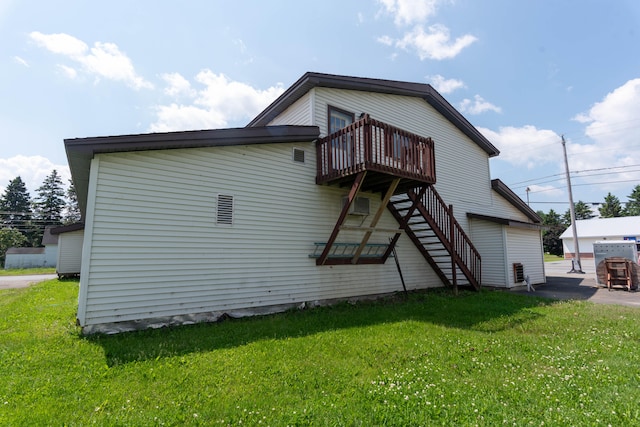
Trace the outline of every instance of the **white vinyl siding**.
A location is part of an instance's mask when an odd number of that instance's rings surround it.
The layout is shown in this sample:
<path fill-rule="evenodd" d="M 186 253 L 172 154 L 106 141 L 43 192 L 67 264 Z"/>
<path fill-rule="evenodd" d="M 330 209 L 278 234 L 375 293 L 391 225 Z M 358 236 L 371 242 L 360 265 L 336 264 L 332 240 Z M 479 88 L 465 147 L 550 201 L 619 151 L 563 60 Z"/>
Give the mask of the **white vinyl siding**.
<path fill-rule="evenodd" d="M 503 206 L 493 208 L 493 193 L 490 182 L 489 159 L 487 153 L 474 143 L 456 127 L 421 98 L 324 88 L 315 88 L 316 105 L 315 109 L 316 121 L 322 136 L 327 134 L 327 106 L 329 105 L 348 111 L 353 111 L 357 117 L 362 113 L 368 113 L 372 118 L 429 138 L 434 139 L 437 183 L 435 187 L 446 202 L 454 205 L 454 215 L 467 231 L 466 212 L 480 210 L 487 215 L 492 215 Z M 511 207 L 517 217 L 521 217 L 515 208 Z"/>
<path fill-rule="evenodd" d="M 81 269 L 82 249 L 84 234 L 84 230 L 79 230 L 75 231 L 69 232 L 59 234 L 58 241 L 58 257 L 56 271 L 59 274 L 79 274 Z"/>
<path fill-rule="evenodd" d="M 309 92 L 295 102 L 283 112 L 275 118 L 268 124 L 269 126 L 282 125 L 313 125 L 313 97 L 312 92 Z"/>
<path fill-rule="evenodd" d="M 506 286 L 508 280 L 505 263 L 506 255 L 505 251 L 506 239 L 503 225 L 488 221 L 473 219 L 470 221 L 471 235 L 471 239 L 474 245 L 480 254 L 482 263 L 482 285 L 502 287 Z"/>
<path fill-rule="evenodd" d="M 83 326 L 130 320 L 229 310 L 393 292 L 402 289 L 394 261 L 390 258 L 385 265 L 317 266 L 309 256 L 314 250 L 313 242 L 326 242 L 340 213 L 341 201 L 347 189 L 315 185 L 315 156 L 308 156 L 304 164 L 291 162 L 291 149 L 298 146 L 313 154 L 313 143 L 296 143 L 98 154 L 91 169 L 97 176 L 95 212 L 89 207 L 86 233 L 90 232 L 91 251 L 82 270 L 79 320 Z M 398 244 L 399 259 L 408 289 L 442 285 L 411 242 L 403 235 Z M 216 226 L 216 194 L 234 195 L 234 226 Z M 361 234 L 346 231 L 339 234 L 339 242 L 359 242 Z M 378 227 L 397 228 L 398 224 L 386 211 Z M 370 243 L 387 243 L 389 235 L 375 233 Z M 380 195 L 369 194 L 372 212 L 380 205 Z M 363 218 L 349 218 L 349 225 L 358 225 Z"/>
<path fill-rule="evenodd" d="M 529 276 L 532 284 L 545 283 L 546 280 L 542 252 L 542 244 L 539 230 L 530 230 L 512 227 L 507 227 L 507 240 L 509 284 L 511 286 L 522 285 L 514 282 L 513 271 L 512 267 L 513 263 L 519 263 L 523 264 L 525 276 Z"/>

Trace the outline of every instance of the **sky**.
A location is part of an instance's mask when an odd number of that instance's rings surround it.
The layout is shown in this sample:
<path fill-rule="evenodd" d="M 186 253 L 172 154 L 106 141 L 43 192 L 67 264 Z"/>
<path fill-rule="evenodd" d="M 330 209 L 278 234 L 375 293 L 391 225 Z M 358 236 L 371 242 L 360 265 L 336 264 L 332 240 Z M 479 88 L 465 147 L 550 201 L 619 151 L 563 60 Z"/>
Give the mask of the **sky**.
<path fill-rule="evenodd" d="M 63 140 L 67 138 L 235 127 L 242 127 L 307 71 L 431 84 L 502 152 L 490 161 L 492 178 L 499 178 L 535 210 L 565 212 L 569 207 L 562 141 L 564 136 L 575 202 L 602 203 L 609 192 L 625 202 L 635 186 L 640 184 L 640 1 L 634 0 L 335 0 L 312 1 L 290 0 L 220 1 L 112 0 L 107 2 L 40 0 L 0 0 L 0 190 L 18 175 L 24 180 L 31 194 L 55 168 L 67 183 L 69 175 Z"/>

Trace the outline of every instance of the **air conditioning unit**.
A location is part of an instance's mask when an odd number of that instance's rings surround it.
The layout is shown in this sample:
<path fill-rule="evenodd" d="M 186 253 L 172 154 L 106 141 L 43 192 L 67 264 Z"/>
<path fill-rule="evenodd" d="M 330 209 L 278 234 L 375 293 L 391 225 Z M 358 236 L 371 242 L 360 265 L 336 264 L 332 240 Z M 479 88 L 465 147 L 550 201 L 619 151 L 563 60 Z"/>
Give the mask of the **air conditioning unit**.
<path fill-rule="evenodd" d="M 356 197 L 350 207 L 348 214 L 351 215 L 358 215 L 365 216 L 370 214 L 370 199 L 366 197 Z M 342 205 L 343 207 L 347 204 L 348 197 L 344 196 L 342 200 Z"/>

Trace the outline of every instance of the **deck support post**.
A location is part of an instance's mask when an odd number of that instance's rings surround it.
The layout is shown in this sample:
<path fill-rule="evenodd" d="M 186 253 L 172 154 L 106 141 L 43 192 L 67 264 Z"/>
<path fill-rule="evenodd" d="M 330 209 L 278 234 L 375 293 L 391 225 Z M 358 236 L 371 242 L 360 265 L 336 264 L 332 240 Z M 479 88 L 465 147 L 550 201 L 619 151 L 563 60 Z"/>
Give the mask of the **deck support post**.
<path fill-rule="evenodd" d="M 375 228 L 386 208 L 397 187 L 400 182 L 400 178 L 395 178 L 392 182 L 387 190 L 386 194 L 382 200 L 380 205 L 370 224 L 370 229 L 375 229 Z M 365 232 L 365 233 L 359 247 L 356 251 L 352 259 L 352 264 L 357 264 L 361 254 L 365 247 L 373 231 L 369 230 Z"/>
<path fill-rule="evenodd" d="M 343 207 L 341 213 L 320 257 L 316 261 L 316 265 L 324 265 L 327 259 L 332 247 L 345 220 L 349 211 L 350 206 L 355 199 L 360 190 L 361 186 L 364 181 L 367 172 L 366 170 L 362 172 L 359 172 L 354 181 L 347 197 L 347 201 Z"/>

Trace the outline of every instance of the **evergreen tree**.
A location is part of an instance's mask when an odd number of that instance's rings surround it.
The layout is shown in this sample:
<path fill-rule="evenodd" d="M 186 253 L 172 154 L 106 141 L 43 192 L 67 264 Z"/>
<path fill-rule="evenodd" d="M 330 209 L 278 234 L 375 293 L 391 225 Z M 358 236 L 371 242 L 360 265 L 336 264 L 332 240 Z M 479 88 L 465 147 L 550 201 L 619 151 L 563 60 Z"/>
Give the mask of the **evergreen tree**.
<path fill-rule="evenodd" d="M 604 200 L 604 204 L 599 207 L 599 213 L 602 218 L 608 218 L 619 217 L 623 215 L 623 210 L 620 201 L 617 197 L 613 195 L 609 192 Z"/>
<path fill-rule="evenodd" d="M 543 232 L 543 247 L 545 252 L 555 255 L 563 255 L 563 249 L 562 242 L 559 236 L 565 231 L 566 227 L 562 222 L 561 216 L 552 209 L 548 213 L 543 215 L 543 224 L 546 228 Z"/>
<path fill-rule="evenodd" d="M 11 180 L 4 193 L 0 198 L 0 216 L 1 222 L 4 227 L 14 228 L 23 233 L 26 233 L 32 216 L 31 199 L 25 184 L 19 176 Z"/>
<path fill-rule="evenodd" d="M 64 219 L 64 224 L 69 224 L 76 223 L 81 221 L 81 215 L 78 203 L 76 190 L 72 180 L 69 180 L 69 186 L 67 190 L 67 202 Z"/>
<path fill-rule="evenodd" d="M 588 205 L 581 201 L 579 201 L 574 204 L 574 208 L 576 220 L 585 220 L 593 218 L 596 216 Z M 571 221 L 570 208 L 564 213 L 563 220 L 564 224 L 568 226 L 571 225 Z"/>
<path fill-rule="evenodd" d="M 37 190 L 37 196 L 34 205 L 36 217 L 42 229 L 48 225 L 62 225 L 62 213 L 66 203 L 64 198 L 65 194 L 62 181 L 55 168 L 48 177 L 46 177 L 42 184 Z"/>
<path fill-rule="evenodd" d="M 640 185 L 636 185 L 632 192 L 628 197 L 628 201 L 625 206 L 624 213 L 625 216 L 640 216 Z"/>

